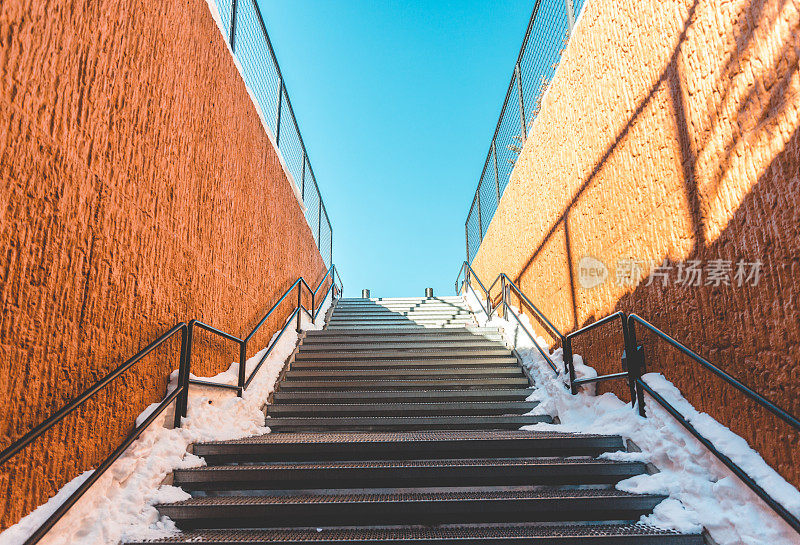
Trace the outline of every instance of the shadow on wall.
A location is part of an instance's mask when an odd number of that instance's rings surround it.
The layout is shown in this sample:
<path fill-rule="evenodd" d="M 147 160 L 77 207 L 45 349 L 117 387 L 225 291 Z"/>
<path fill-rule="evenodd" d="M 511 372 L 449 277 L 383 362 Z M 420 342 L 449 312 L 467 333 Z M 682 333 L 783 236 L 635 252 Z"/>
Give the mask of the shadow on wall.
<path fill-rule="evenodd" d="M 790 112 L 797 107 L 799 32 L 792 32 L 775 52 L 757 52 L 763 32 L 777 32 L 777 16 L 788 3 L 751 2 L 739 15 L 734 26 L 736 46 L 714 74 L 712 102 L 699 109 L 692 85 L 693 54 L 681 51 L 694 24 L 699 1 L 689 7 L 677 44 L 657 81 L 653 84 L 516 275 L 515 281 L 535 302 L 548 299 L 571 315 L 561 327 L 566 333 L 615 311 L 636 312 L 792 413 L 800 413 L 800 307 L 800 293 L 795 280 L 800 277 L 800 128 Z M 663 201 L 679 201 L 678 215 L 655 202 L 662 187 L 657 183 L 637 180 L 636 172 L 622 173 L 647 194 L 634 203 L 627 194 L 614 201 L 620 224 L 601 227 L 617 232 L 608 238 L 613 245 L 626 236 L 640 255 L 614 255 L 613 248 L 599 248 L 609 272 L 606 284 L 616 283 L 613 257 L 643 261 L 641 272 L 630 292 L 606 285 L 584 290 L 576 277 L 585 239 L 575 242 L 587 225 L 585 216 L 604 181 L 617 174 L 613 162 L 621 151 L 636 145 L 634 132 L 639 118 L 666 115 L 679 153 L 682 195 L 666 194 Z M 663 372 L 699 410 L 706 411 L 746 439 L 780 474 L 800 486 L 800 468 L 790 463 L 800 436 L 780 421 L 689 360 L 642 334 L 648 371 Z M 603 328 L 577 340 L 574 350 L 601 374 L 620 371 L 621 336 L 618 329 Z M 714 259 L 732 262 L 731 285 L 682 286 L 674 282 L 677 269 L 697 260 L 706 265 Z M 546 294 L 536 280 L 553 265 L 552 255 L 560 256 L 567 275 L 556 290 Z M 733 277 L 738 260 L 761 263 L 762 277 L 756 286 L 751 280 L 739 287 Z M 771 64 L 755 85 L 741 84 L 737 77 L 751 68 L 754 58 Z M 745 169 L 752 184 L 743 183 L 742 169 L 733 165 L 749 153 L 762 153 L 764 168 Z M 667 286 L 650 262 L 658 264 L 669 257 L 672 276 Z M 622 398 L 629 398 L 624 382 L 600 384 L 600 391 L 611 389 Z M 668 231 L 678 229 L 685 233 L 683 244 L 669 241 Z M 664 114 L 665 93 L 671 109 Z"/>

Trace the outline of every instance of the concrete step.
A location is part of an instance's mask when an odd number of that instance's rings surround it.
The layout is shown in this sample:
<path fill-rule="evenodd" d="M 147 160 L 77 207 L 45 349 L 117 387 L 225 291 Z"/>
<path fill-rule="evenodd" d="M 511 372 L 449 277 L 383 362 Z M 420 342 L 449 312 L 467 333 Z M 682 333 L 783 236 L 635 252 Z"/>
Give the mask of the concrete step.
<path fill-rule="evenodd" d="M 552 423 L 552 418 L 545 415 L 491 415 L 487 416 L 480 415 L 476 416 L 402 416 L 382 417 L 378 416 L 328 417 L 268 417 L 265 424 L 274 432 L 326 431 L 390 431 L 474 429 L 491 430 L 514 430 L 524 426 L 542 422 Z"/>
<path fill-rule="evenodd" d="M 449 491 L 382 491 L 342 490 L 338 492 L 283 494 L 233 497 L 198 497 L 175 503 L 156 505 L 160 514 L 170 517 L 180 528 L 238 528 L 271 526 L 348 526 L 362 524 L 398 524 L 431 525 L 462 522 L 561 521 L 577 520 L 586 521 L 635 521 L 652 510 L 666 496 L 633 494 L 611 489 L 577 489 L 569 490 L 541 487 L 518 487 L 513 490 L 493 490 L 476 487 Z"/>
<path fill-rule="evenodd" d="M 309 403 L 277 404 L 266 406 L 267 415 L 275 417 L 326 417 L 359 416 L 478 416 L 491 415 L 518 415 L 527 413 L 535 408 L 539 403 L 535 401 L 446 401 L 442 402 L 393 403 L 347 404 L 342 403 L 332 404 Z"/>
<path fill-rule="evenodd" d="M 420 403 L 446 401 L 523 401 L 532 394 L 533 388 L 518 388 L 516 389 L 479 390 L 432 390 L 410 391 L 279 391 L 274 393 L 274 402 L 276 407 L 282 404 L 307 403 L 333 404 L 338 403 L 352 404 L 357 403 L 369 404 L 374 403 Z"/>
<path fill-rule="evenodd" d="M 299 390 L 404 390 L 427 390 L 436 389 L 447 390 L 476 389 L 480 390 L 502 388 L 526 388 L 530 386 L 526 377 L 495 377 L 474 379 L 466 378 L 456 380 L 450 379 L 426 379 L 386 380 L 382 379 L 362 380 L 283 380 L 279 385 L 280 391 Z"/>
<path fill-rule="evenodd" d="M 624 450 L 623 438 L 617 436 L 516 430 L 496 431 L 472 430 L 443 430 L 438 431 L 388 432 L 355 433 L 351 432 L 297 433 L 275 433 L 233 440 L 198 443 L 193 445 L 193 454 L 204 458 L 209 464 L 226 464 L 244 462 L 337 460 L 466 458 L 495 457 L 597 456 L 603 453 Z"/>
<path fill-rule="evenodd" d="M 174 470 L 174 485 L 188 491 L 211 490 L 333 489 L 363 487 L 391 487 L 396 488 L 420 486 L 430 487 L 477 486 L 569 485 L 578 484 L 612 484 L 645 472 L 645 464 L 638 462 L 624 462 L 586 458 L 562 458 L 522 457 L 518 458 L 488 458 L 466 459 L 336 461 L 294 462 L 276 462 L 257 465 L 223 466 L 210 466 Z"/>

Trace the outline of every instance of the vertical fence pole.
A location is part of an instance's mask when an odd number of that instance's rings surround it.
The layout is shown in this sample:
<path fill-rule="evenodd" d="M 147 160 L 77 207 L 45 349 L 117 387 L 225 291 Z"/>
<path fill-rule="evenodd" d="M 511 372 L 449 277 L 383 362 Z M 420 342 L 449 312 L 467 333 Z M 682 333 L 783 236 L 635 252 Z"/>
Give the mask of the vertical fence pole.
<path fill-rule="evenodd" d="M 482 243 L 483 233 L 481 208 L 480 189 L 480 184 L 476 193 L 476 198 L 478 210 L 479 239 Z"/>
<path fill-rule="evenodd" d="M 465 230 L 466 252 L 466 262 L 469 263 L 470 261 L 469 237 L 469 229 L 468 231 L 469 218 L 472 214 L 472 210 L 470 210 L 470 214 L 468 216 L 467 221 L 465 224 Z"/>
<path fill-rule="evenodd" d="M 499 180 L 499 172 L 497 155 L 496 148 L 496 143 L 493 139 L 492 144 L 492 154 L 494 159 L 493 164 L 494 162 L 494 169 L 496 190 L 498 207 L 499 207 L 500 200 L 501 196 Z"/>
<path fill-rule="evenodd" d="M 567 14 L 568 30 L 568 36 L 571 36 L 575 23 L 575 16 L 574 9 L 573 0 L 564 0 Z"/>
<path fill-rule="evenodd" d="M 302 161 L 301 166 L 302 164 L 301 177 L 301 199 L 304 203 L 305 199 L 305 177 L 307 157 L 306 153 L 304 148 L 302 151 Z"/>
<path fill-rule="evenodd" d="M 518 92 L 518 98 L 520 117 L 522 141 L 523 146 L 527 136 L 527 125 L 524 105 L 522 83 L 521 66 L 519 62 L 516 63 L 515 70 Z"/>
<path fill-rule="evenodd" d="M 332 257 L 333 242 L 332 227 L 330 224 L 329 217 L 328 220 L 328 225 L 330 237 L 329 242 L 329 265 L 332 266 L 333 264 L 333 255 Z"/>
<path fill-rule="evenodd" d="M 318 196 L 318 227 L 317 240 L 318 248 L 321 252 L 321 221 L 323 204 L 322 203 L 322 199 L 317 188 Z"/>
<path fill-rule="evenodd" d="M 279 148 L 280 136 L 281 119 L 282 109 L 282 99 L 284 88 L 283 80 L 280 76 L 280 83 L 278 91 L 277 107 L 276 124 L 276 138 L 275 136 L 276 143 Z"/>
<path fill-rule="evenodd" d="M 237 6 L 237 0 L 232 0 L 231 6 L 230 25 L 230 37 L 229 41 L 230 43 L 231 49 L 235 54 L 235 38 Z"/>

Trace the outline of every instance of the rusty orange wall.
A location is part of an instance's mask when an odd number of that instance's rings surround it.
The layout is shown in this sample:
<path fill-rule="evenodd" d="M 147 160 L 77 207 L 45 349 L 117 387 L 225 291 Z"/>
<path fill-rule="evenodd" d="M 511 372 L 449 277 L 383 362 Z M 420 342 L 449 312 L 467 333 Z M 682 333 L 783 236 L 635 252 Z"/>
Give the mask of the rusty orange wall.
<path fill-rule="evenodd" d="M 499 271 L 506 271 L 563 331 L 573 330 L 617 310 L 635 311 L 793 413 L 800 414 L 800 69 L 800 3 L 796 0 L 657 0 L 588 0 L 500 203 L 472 265 L 481 277 L 491 281 Z M 692 363 L 666 350 L 652 350 L 654 341 L 646 336 L 648 370 L 665 373 L 691 401 L 740 433 L 787 478 L 800 485 L 797 455 L 798 435 Z M 763 262 L 763 275 L 757 286 L 676 286 L 677 267 L 698 259 L 706 265 L 711 260 Z M 576 343 L 575 350 L 602 373 L 620 371 L 618 331 L 610 329 Z M 603 285 L 589 289 L 582 287 L 578 264 L 585 255 L 600 259 L 610 275 Z M 638 260 L 642 269 L 633 285 L 617 285 L 617 262 L 627 259 Z M 667 287 L 653 273 L 652 263 L 661 264 L 666 257 L 674 268 Z M 622 396 L 626 393 L 621 384 L 612 387 Z"/>
<path fill-rule="evenodd" d="M 4 447 L 178 321 L 198 318 L 235 334 L 245 333 L 300 274 L 316 284 L 325 268 L 299 206 L 205 1 L 125 1 L 5 0 L 0 5 L 0 375 L 0 448 Z M 176 342 L 144 361 L 87 406 L 12 459 L 0 475 L 0 530 L 51 496 L 65 482 L 98 463 L 128 432 L 137 413 L 164 395 L 167 376 L 178 365 Z M 193 359 L 193 373 L 206 376 L 225 370 L 237 357 L 237 348 L 200 337 L 200 356 Z M 253 344 L 251 354 L 265 343 L 290 310 L 289 304 Z"/>

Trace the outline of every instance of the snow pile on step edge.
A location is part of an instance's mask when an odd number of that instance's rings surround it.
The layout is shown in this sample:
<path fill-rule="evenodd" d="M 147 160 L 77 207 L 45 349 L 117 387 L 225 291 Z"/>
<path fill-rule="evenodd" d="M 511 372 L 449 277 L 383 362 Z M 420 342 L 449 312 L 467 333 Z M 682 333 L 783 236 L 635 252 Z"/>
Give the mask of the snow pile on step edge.
<path fill-rule="evenodd" d="M 236 439 L 270 432 L 262 408 L 288 358 L 296 347 L 298 337 L 294 327 L 289 325 L 242 398 L 237 398 L 234 392 L 191 386 L 187 414 L 180 429 L 167 429 L 169 410 L 165 410 L 48 533 L 40 540 L 40 545 L 115 545 L 121 541 L 152 539 L 173 535 L 179 532 L 169 518 L 159 516 L 154 504 L 186 500 L 190 495 L 177 487 L 161 484 L 174 469 L 204 466 L 204 460 L 188 452 L 190 444 L 206 441 Z M 92 472 L 87 471 L 66 484 L 54 497 L 0 534 L 0 545 L 20 545 L 49 517 Z M 327 297 L 314 324 L 303 314 L 302 327 L 304 331 L 321 329 L 332 299 Z M 229 384 L 237 384 L 238 365 L 235 361 L 226 372 L 203 380 Z M 246 361 L 248 376 L 265 352 L 265 348 Z M 142 422 L 159 404 L 152 404 L 136 420 Z M 177 369 L 171 376 L 167 394 L 177 386 Z"/>
<path fill-rule="evenodd" d="M 638 476 L 621 481 L 616 488 L 627 492 L 665 494 L 670 496 L 656 507 L 653 514 L 642 517 L 641 522 L 662 528 L 688 532 L 699 532 L 704 526 L 718 545 L 759 544 L 800 544 L 800 536 L 684 428 L 645 393 L 648 418 L 641 418 L 636 411 L 611 392 L 595 397 L 594 385 L 573 396 L 565 386 L 568 380 L 563 368 L 563 357 L 560 347 L 550 354 L 560 373 L 556 375 L 515 320 L 507 321 L 495 315 L 489 321 L 477 295 L 471 289 L 465 298 L 481 326 L 501 328 L 508 344 L 515 347 L 537 387 L 528 399 L 541 402 L 531 414 L 548 414 L 559 417 L 560 424 L 541 423 L 524 427 L 530 430 L 614 434 L 633 441 L 643 452 L 606 453 L 603 457 L 611 459 L 649 462 L 659 469 L 659 474 Z M 774 498 L 796 516 L 800 516 L 800 492 L 783 478 L 743 439 L 705 413 L 698 412 L 665 377 L 657 373 L 648 373 L 642 378 L 686 417 L 694 427 L 737 464 Z M 577 377 L 597 376 L 596 370 L 584 364 L 580 355 L 573 355 Z M 528 318 L 512 306 L 511 311 L 517 315 L 531 333 L 536 334 Z M 548 350 L 548 343 L 541 336 L 536 340 L 543 349 Z"/>

